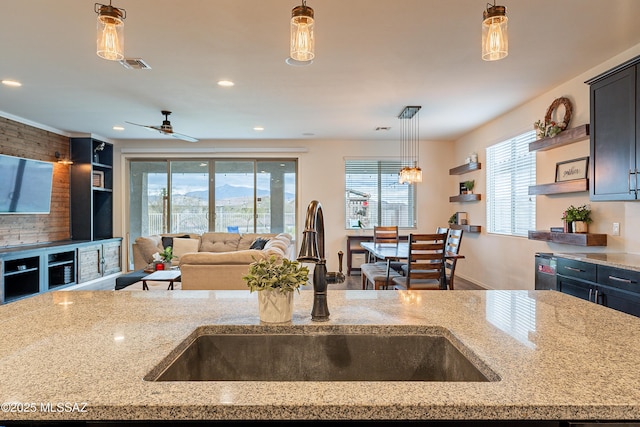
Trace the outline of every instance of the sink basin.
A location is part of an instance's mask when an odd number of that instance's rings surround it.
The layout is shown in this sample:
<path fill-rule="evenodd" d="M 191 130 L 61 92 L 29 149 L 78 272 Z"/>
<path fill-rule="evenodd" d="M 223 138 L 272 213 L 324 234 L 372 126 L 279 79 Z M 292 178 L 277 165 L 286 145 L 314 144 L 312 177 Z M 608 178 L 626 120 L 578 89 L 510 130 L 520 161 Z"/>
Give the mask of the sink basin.
<path fill-rule="evenodd" d="M 444 328 L 423 327 L 406 334 L 408 327 L 337 327 L 323 328 L 287 326 L 279 329 L 246 327 L 224 327 L 224 333 L 215 332 L 216 327 L 202 327 L 197 330 L 179 346 L 144 379 L 154 381 L 472 381 L 477 382 L 496 381 L 500 378 Z"/>

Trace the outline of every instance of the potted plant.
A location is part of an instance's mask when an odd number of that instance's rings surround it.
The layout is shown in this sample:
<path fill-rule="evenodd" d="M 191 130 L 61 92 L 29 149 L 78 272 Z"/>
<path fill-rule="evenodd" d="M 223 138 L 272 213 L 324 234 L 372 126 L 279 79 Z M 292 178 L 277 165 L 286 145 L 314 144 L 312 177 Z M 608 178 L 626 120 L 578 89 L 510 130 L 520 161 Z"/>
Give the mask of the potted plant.
<path fill-rule="evenodd" d="M 258 291 L 258 295 L 260 318 L 261 322 L 280 323 L 291 321 L 293 308 L 293 291 L 299 291 L 299 288 L 307 283 L 309 270 L 297 261 L 271 255 L 267 259 L 257 260 L 250 264 L 248 272 L 243 278 L 251 292 Z"/>
<path fill-rule="evenodd" d="M 172 250 L 172 246 L 166 246 L 163 251 L 158 253 L 154 254 L 154 260 L 158 263 L 163 265 L 163 269 L 167 270 L 171 269 L 171 262 L 173 258 L 177 258 L 173 254 Z M 159 269 L 156 264 L 156 270 Z"/>
<path fill-rule="evenodd" d="M 467 194 L 473 194 L 473 189 L 475 185 L 475 180 L 468 180 L 464 182 L 464 185 L 467 191 Z"/>
<path fill-rule="evenodd" d="M 583 205 L 576 207 L 572 204 L 565 212 L 562 218 L 566 223 L 572 223 L 573 232 L 578 233 L 588 233 L 588 224 L 592 222 L 591 213 L 591 209 L 587 205 Z"/>
<path fill-rule="evenodd" d="M 457 224 L 457 212 L 453 214 L 452 214 L 449 219 L 448 222 L 449 225 Z"/>

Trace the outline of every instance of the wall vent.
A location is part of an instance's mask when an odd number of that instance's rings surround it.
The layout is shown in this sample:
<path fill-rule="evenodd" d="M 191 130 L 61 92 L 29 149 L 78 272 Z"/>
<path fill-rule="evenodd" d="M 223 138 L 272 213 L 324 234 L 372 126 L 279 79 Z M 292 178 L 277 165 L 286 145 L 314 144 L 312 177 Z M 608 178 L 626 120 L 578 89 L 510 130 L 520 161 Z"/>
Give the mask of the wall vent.
<path fill-rule="evenodd" d="M 144 70 L 151 69 L 151 68 L 145 61 L 140 58 L 126 58 L 120 61 L 119 61 L 125 68 L 129 69 Z"/>

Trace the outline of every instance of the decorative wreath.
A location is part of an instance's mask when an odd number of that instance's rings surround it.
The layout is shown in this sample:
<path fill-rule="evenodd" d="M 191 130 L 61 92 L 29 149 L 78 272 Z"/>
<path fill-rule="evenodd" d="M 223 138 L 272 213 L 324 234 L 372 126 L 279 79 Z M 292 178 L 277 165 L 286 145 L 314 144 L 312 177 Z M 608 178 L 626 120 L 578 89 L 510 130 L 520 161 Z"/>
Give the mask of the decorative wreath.
<path fill-rule="evenodd" d="M 552 104 L 548 108 L 544 119 L 546 124 L 551 124 L 552 122 L 551 118 L 553 113 L 560 105 L 564 105 L 565 109 L 565 114 L 563 119 L 561 123 L 565 123 L 563 129 L 567 128 L 571 119 L 572 113 L 572 105 L 570 100 L 566 97 L 562 97 L 554 100 Z"/>

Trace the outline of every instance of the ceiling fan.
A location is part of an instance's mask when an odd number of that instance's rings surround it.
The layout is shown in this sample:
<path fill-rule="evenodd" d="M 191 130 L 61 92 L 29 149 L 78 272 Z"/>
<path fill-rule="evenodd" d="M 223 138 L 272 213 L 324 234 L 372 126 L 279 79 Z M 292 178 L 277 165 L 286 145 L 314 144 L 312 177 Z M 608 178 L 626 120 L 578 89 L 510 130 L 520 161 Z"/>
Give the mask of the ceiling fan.
<path fill-rule="evenodd" d="M 167 117 L 171 114 L 171 111 L 163 110 L 162 109 L 161 114 L 165 116 L 165 120 L 163 120 L 162 125 L 158 126 L 144 125 L 131 122 L 125 122 L 130 124 L 143 127 L 150 130 L 155 130 L 161 133 L 172 136 L 179 139 L 190 142 L 198 142 L 198 139 L 182 134 L 174 132 L 171 124 Z"/>

